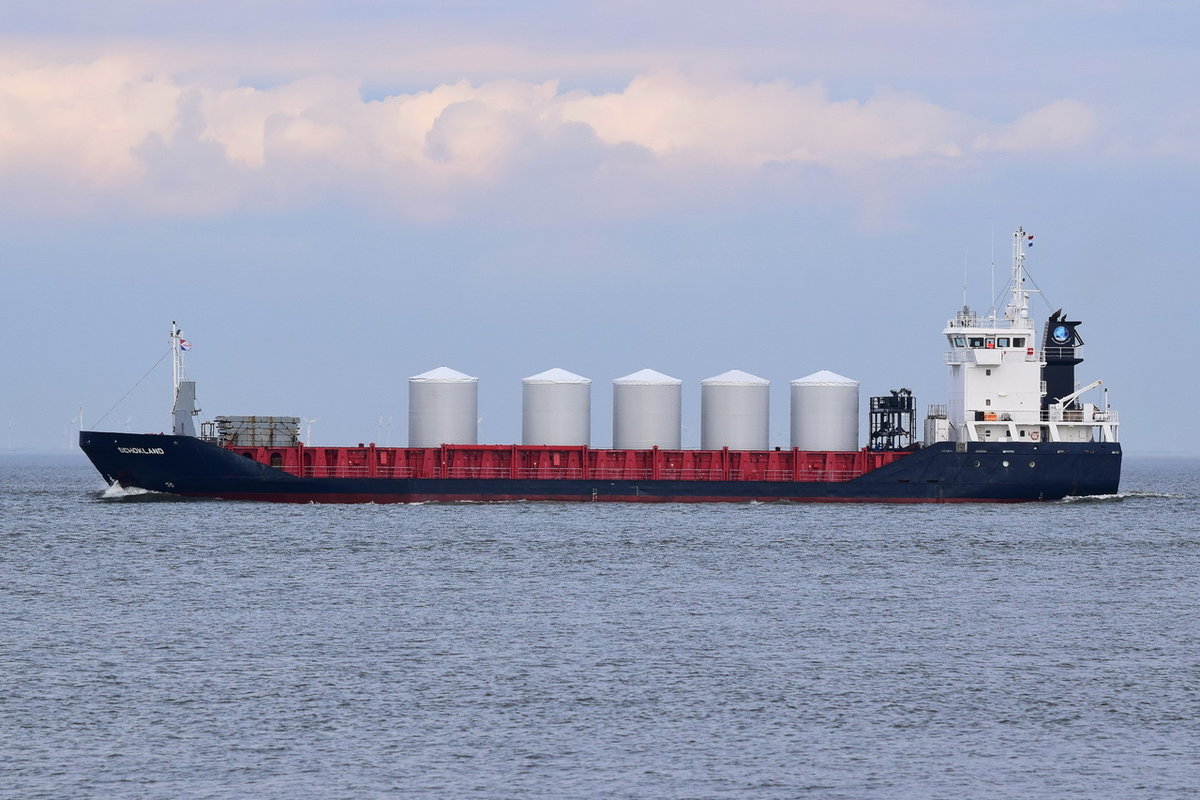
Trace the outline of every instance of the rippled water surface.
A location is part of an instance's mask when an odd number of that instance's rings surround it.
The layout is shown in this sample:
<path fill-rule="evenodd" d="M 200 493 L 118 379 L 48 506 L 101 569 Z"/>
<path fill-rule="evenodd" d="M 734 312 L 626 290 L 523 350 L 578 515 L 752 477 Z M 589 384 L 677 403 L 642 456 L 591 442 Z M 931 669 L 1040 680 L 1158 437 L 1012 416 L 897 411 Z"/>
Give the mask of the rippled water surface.
<path fill-rule="evenodd" d="M 1111 798 L 1194 797 L 1200 769 L 1200 461 L 1128 458 L 1120 497 L 1018 506 L 625 505 L 565 504 L 307 506 L 103 497 L 104 485 L 81 457 L 2 456 L 0 471 L 0 797 L 530 797 Z"/>

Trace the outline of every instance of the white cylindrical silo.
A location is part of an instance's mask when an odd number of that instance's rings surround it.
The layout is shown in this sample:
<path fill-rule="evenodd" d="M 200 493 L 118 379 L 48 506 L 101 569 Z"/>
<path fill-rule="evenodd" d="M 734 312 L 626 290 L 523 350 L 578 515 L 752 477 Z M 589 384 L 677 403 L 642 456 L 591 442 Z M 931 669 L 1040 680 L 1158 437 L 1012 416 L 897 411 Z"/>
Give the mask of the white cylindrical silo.
<path fill-rule="evenodd" d="M 435 447 L 445 444 L 477 444 L 478 379 L 447 367 L 440 367 L 409 379 L 409 432 L 408 441 L 410 447 Z"/>
<path fill-rule="evenodd" d="M 651 369 L 645 369 L 613 380 L 613 449 L 649 449 L 656 446 L 661 449 L 678 450 L 681 446 L 681 381 Z"/>
<path fill-rule="evenodd" d="M 793 447 L 808 451 L 853 451 L 859 449 L 859 382 L 827 370 L 823 370 L 791 382 L 791 443 Z"/>
<path fill-rule="evenodd" d="M 556 368 L 523 379 L 523 445 L 581 446 L 590 444 L 590 380 L 565 370 Z"/>
<path fill-rule="evenodd" d="M 741 450 L 768 450 L 769 428 L 769 381 L 739 370 L 733 370 L 701 381 L 701 449 L 712 450 L 726 448 Z"/>

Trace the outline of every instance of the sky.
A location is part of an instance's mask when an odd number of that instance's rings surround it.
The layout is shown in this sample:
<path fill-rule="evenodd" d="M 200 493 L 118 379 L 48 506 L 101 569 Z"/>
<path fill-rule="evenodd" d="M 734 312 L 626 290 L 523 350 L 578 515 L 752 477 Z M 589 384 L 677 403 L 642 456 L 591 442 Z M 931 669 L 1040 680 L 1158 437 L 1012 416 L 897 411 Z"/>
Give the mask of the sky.
<path fill-rule="evenodd" d="M 1044 296 L 1032 302 L 1037 317 L 1059 308 L 1084 321 L 1080 383 L 1102 379 L 1121 418 L 1126 453 L 1195 454 L 1200 434 L 1176 409 L 1198 386 L 1196 200 L 1200 187 L 1199 5 L 1183 2 L 1072 0 L 989 2 L 801 0 L 790 2 L 385 2 L 381 0 L 208 2 L 84 1 L 0 3 L 0 451 L 71 450 L 81 415 L 89 430 L 167 430 L 172 380 L 165 337 L 174 319 L 194 346 L 186 364 L 206 420 L 222 414 L 291 415 L 311 420 L 313 444 L 406 443 L 408 378 L 443 364 L 478 377 L 481 442 L 520 442 L 522 378 L 558 366 L 592 379 L 593 447 L 611 444 L 611 379 L 648 367 L 684 380 L 684 446 L 699 444 L 699 380 L 736 368 L 772 381 L 772 445 L 788 446 L 788 382 L 825 368 L 861 381 L 863 397 L 911 387 L 921 408 L 948 400 L 942 329 L 964 300 L 985 311 L 1008 272 L 1011 232 L 1020 225 L 1037 238 L 1026 263 Z"/>

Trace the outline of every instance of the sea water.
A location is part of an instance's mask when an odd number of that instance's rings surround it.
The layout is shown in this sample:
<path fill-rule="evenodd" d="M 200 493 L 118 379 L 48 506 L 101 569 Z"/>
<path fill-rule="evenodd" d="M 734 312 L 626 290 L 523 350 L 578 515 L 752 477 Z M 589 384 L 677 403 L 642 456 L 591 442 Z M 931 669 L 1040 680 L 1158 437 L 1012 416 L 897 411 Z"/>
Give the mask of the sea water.
<path fill-rule="evenodd" d="M 320 506 L 173 500 L 152 494 L 105 496 L 105 485 L 80 456 L 39 457 L 0 456 L 0 796 L 17 798 L 400 797 L 1127 798 L 1194 797 L 1200 773 L 1200 461 L 1127 457 L 1121 495 L 1056 503 L 934 506 L 754 504 L 720 505 L 508 504 Z"/>

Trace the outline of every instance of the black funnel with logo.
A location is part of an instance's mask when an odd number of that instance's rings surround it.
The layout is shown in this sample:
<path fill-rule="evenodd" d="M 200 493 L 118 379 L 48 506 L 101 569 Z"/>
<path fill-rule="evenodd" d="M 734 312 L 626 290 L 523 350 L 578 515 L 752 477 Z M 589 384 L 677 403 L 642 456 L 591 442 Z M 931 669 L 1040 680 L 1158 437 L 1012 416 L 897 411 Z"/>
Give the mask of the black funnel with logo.
<path fill-rule="evenodd" d="M 1075 366 L 1084 360 L 1077 356 L 1076 349 L 1084 344 L 1077 330 L 1082 321 L 1068 319 L 1061 309 L 1051 314 L 1046 323 L 1042 340 L 1045 356 L 1045 365 L 1042 371 L 1042 377 L 1046 387 L 1046 392 L 1042 399 L 1042 408 L 1046 409 L 1061 398 L 1071 394 L 1075 391 Z"/>

